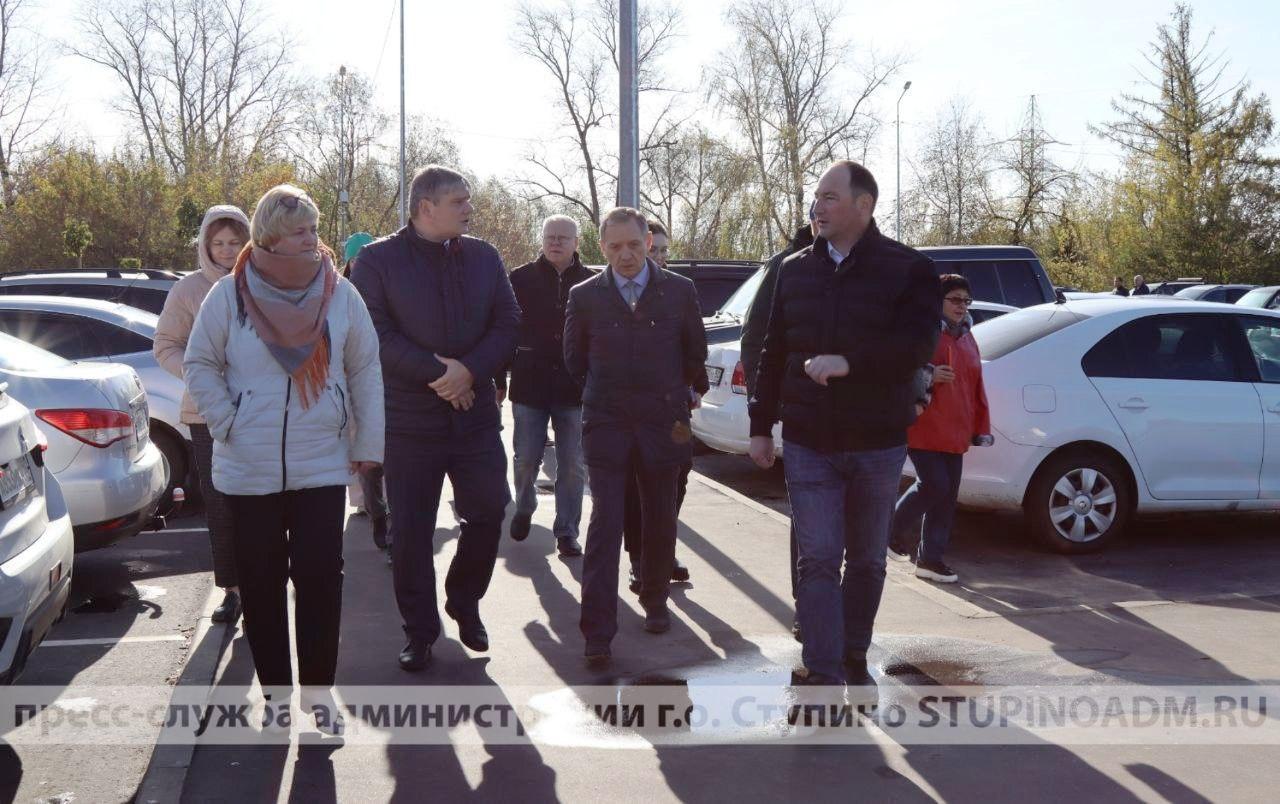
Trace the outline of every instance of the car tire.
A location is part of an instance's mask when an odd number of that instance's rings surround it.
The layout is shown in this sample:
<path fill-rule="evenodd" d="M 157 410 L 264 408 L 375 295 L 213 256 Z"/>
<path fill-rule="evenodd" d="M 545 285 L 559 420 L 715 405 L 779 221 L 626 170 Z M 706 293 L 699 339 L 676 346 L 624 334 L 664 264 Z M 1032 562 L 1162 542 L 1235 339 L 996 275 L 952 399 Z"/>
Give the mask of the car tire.
<path fill-rule="evenodd" d="M 158 511 L 162 516 L 170 513 L 174 508 L 173 493 L 176 487 L 185 486 L 189 467 L 188 453 L 180 437 L 157 427 L 153 419 L 151 438 L 163 455 L 169 467 L 169 480 L 162 496 Z"/>
<path fill-rule="evenodd" d="M 1100 551 L 1121 537 L 1131 518 L 1134 504 L 1129 471 L 1123 463 L 1110 456 L 1092 451 L 1080 450 L 1056 454 L 1042 464 L 1029 485 L 1024 502 L 1024 510 L 1032 533 L 1042 545 L 1055 552 L 1066 554 L 1079 554 Z"/>

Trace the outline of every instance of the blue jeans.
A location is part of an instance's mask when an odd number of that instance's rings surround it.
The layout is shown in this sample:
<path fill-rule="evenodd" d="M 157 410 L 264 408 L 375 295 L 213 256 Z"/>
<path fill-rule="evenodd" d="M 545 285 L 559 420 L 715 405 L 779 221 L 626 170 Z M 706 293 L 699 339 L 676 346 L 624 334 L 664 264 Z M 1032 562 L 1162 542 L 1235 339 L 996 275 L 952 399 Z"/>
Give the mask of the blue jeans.
<path fill-rule="evenodd" d="M 802 662 L 810 672 L 843 678 L 843 657 L 864 655 L 871 643 L 872 629 L 884 586 L 887 544 L 896 493 L 906 452 L 905 445 L 881 450 L 822 453 L 788 441 L 784 446 L 784 469 L 798 549 L 796 606 L 803 637 Z"/>
<path fill-rule="evenodd" d="M 557 466 L 554 489 L 556 508 L 553 532 L 557 539 L 578 538 L 586 479 L 582 443 L 582 410 L 581 406 L 557 407 L 548 410 L 513 403 L 514 425 L 514 471 L 516 514 L 532 515 L 537 507 L 535 481 L 544 455 L 548 423 L 553 427 Z"/>
<path fill-rule="evenodd" d="M 925 450 L 910 449 L 908 453 L 916 470 L 917 480 L 897 502 L 891 534 L 896 547 L 903 548 L 902 552 L 911 552 L 919 545 L 918 561 L 927 563 L 940 563 L 949 542 L 954 520 L 962 471 L 963 455 Z"/>

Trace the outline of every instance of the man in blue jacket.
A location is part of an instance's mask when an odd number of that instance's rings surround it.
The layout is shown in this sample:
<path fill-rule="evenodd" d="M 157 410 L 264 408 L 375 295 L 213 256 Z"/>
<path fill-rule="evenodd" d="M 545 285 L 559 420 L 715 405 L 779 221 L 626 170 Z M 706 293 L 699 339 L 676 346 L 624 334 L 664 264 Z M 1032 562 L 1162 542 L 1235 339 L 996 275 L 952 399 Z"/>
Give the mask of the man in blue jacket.
<path fill-rule="evenodd" d="M 487 590 L 494 569 L 506 506 L 510 499 L 494 379 L 513 356 L 521 314 L 501 258 L 489 243 L 466 236 L 473 210 L 468 183 L 459 172 L 433 164 L 416 174 L 410 190 L 410 224 L 395 234 L 366 246 L 358 255 L 351 279 L 363 296 L 379 336 L 386 394 L 387 448 L 385 470 L 392 520 L 393 579 L 408 643 L 398 658 L 402 669 L 422 670 L 431 659 L 431 646 L 441 631 L 435 580 L 433 537 L 444 477 L 450 480 L 461 531 L 445 583 L 445 613 L 458 622 L 460 641 L 475 652 L 488 650 L 488 636 L 479 615 L 479 602 Z"/>

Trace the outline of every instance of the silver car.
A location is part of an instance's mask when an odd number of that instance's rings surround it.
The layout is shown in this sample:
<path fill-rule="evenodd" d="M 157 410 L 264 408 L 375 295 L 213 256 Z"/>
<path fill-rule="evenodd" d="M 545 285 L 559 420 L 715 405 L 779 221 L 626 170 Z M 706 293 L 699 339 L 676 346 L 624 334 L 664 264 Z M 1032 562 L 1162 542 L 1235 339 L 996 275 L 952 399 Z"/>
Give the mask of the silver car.
<path fill-rule="evenodd" d="M 8 383 L 8 393 L 34 412 L 47 444 L 43 462 L 59 481 L 74 526 L 77 551 L 101 547 L 162 523 L 154 517 L 169 479 L 164 457 L 150 438 L 150 419 L 147 397 L 137 373 L 128 366 L 109 363 L 73 363 L 12 337 L 0 333 L 0 383 Z"/>
<path fill-rule="evenodd" d="M 49 472 L 40 433 L 28 408 L 8 393 L 8 385 L 0 378 L 0 684 L 10 684 L 21 671 L 30 653 L 36 648 L 64 610 L 69 595 L 73 564 L 73 535 L 67 507 L 58 483 Z M 7 354 L 8 343 L 0 344 L 0 354 Z"/>
<path fill-rule="evenodd" d="M 159 366 L 152 352 L 158 316 L 122 303 L 70 297 L 0 296 L 0 330 L 69 360 L 123 363 L 136 370 L 147 393 L 151 419 L 151 439 L 165 456 L 170 468 L 170 481 L 162 508 L 167 511 L 174 487 L 190 485 L 188 478 L 193 462 L 189 428 L 179 420 L 184 383 Z"/>

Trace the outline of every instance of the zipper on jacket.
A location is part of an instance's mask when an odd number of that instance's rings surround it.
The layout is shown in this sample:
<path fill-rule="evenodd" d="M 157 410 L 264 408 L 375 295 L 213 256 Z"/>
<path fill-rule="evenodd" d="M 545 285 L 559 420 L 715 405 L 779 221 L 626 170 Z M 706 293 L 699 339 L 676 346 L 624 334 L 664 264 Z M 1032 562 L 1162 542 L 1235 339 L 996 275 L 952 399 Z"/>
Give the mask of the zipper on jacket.
<path fill-rule="evenodd" d="M 345 398 L 345 394 L 341 386 L 335 383 L 333 388 L 338 392 L 342 416 L 342 421 L 340 428 L 339 437 L 342 437 L 349 422 L 349 417 L 346 406 Z"/>
<path fill-rule="evenodd" d="M 292 377 L 287 378 L 286 401 L 283 420 L 283 426 L 281 446 L 282 482 L 282 492 L 287 490 L 287 465 L 286 456 L 289 410 L 289 406 L 291 398 L 292 382 Z"/>
<path fill-rule="evenodd" d="M 233 405 L 235 409 L 233 413 L 232 419 L 228 426 L 227 433 L 227 438 L 229 439 L 233 430 L 237 418 L 239 413 L 241 403 L 244 392 L 238 393 Z"/>

